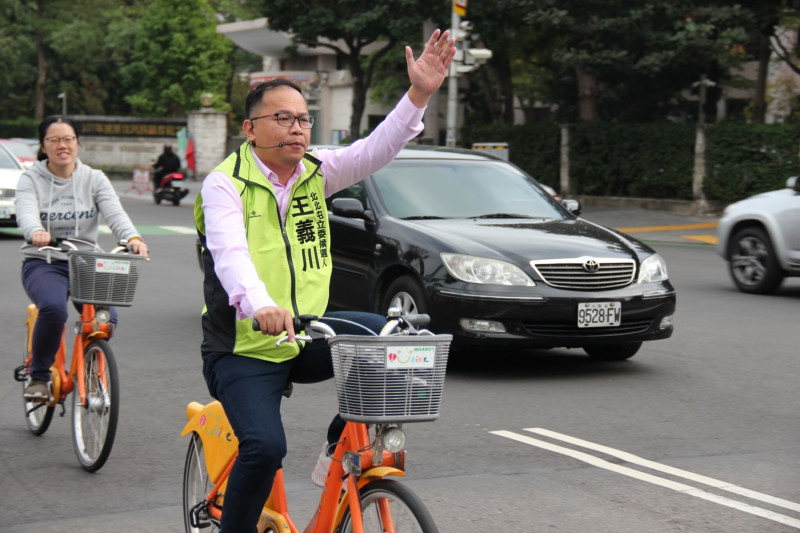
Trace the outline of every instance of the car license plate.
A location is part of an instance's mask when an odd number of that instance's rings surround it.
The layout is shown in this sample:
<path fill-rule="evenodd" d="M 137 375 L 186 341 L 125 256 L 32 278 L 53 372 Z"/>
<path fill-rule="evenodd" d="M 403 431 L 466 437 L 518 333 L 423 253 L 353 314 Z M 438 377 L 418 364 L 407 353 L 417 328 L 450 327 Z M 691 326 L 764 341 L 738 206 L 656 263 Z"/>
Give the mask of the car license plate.
<path fill-rule="evenodd" d="M 579 328 L 600 327 L 615 327 L 620 325 L 621 321 L 621 302 L 591 302 L 589 303 L 578 303 L 577 324 Z"/>

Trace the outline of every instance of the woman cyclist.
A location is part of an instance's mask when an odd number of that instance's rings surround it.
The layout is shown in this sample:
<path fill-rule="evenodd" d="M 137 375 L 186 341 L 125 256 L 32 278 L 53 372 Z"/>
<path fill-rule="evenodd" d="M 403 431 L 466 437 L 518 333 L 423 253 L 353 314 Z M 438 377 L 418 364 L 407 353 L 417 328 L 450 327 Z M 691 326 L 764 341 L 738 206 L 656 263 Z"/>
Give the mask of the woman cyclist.
<path fill-rule="evenodd" d="M 22 281 L 24 289 L 39 311 L 32 338 L 31 380 L 22 393 L 25 398 L 31 400 L 47 400 L 50 396 L 50 368 L 54 361 L 68 314 L 67 301 L 69 286 L 69 270 L 66 252 L 39 249 L 55 239 L 74 238 L 95 244 L 101 215 L 118 240 L 127 240 L 129 249 L 134 253 L 149 257 L 148 249 L 121 204 L 112 184 L 103 172 L 89 167 L 78 160 L 78 133 L 72 121 L 62 116 L 49 116 L 42 121 L 38 129 L 40 146 L 39 161 L 21 175 L 17 186 L 15 204 L 17 223 L 23 233 L 26 242 L 20 247 L 23 256 Z M 112 324 L 116 324 L 116 311 L 112 308 Z"/>

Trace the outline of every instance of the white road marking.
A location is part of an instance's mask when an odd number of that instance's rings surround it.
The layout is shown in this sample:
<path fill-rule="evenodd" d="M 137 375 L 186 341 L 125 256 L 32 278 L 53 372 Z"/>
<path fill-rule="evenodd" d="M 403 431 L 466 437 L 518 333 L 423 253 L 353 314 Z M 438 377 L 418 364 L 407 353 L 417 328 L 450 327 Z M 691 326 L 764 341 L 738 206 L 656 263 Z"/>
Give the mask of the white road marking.
<path fill-rule="evenodd" d="M 185 226 L 160 226 L 161 228 L 178 233 L 189 235 L 195 235 L 198 231 L 194 228 L 192 228 Z"/>
<path fill-rule="evenodd" d="M 696 497 L 741 511 L 800 529 L 800 520 L 765 509 L 710 493 L 685 484 L 673 481 L 627 467 L 615 464 L 592 455 L 548 442 L 512 432 L 503 430 L 490 432 L 496 435 L 565 455 L 592 465 L 633 478 L 644 481 L 688 495 Z"/>
<path fill-rule="evenodd" d="M 647 460 L 633 454 L 541 428 L 524 428 L 525 431 L 536 433 L 573 444 L 598 451 L 605 454 L 617 457 L 627 462 L 640 465 L 651 469 L 687 479 L 740 495 L 794 511 L 800 512 L 800 504 L 754 491 L 726 482 Z"/>

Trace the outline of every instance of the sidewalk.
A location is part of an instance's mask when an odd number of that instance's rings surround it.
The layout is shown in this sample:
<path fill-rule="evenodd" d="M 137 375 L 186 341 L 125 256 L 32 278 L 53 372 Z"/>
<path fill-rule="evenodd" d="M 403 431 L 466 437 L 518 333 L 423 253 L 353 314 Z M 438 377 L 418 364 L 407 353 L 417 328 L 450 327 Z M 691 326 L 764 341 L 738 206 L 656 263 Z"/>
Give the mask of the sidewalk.
<path fill-rule="evenodd" d="M 584 206 L 581 217 L 596 223 L 619 230 L 643 241 L 654 242 L 687 243 L 715 245 L 717 241 L 716 233 L 717 217 L 694 216 L 640 208 L 633 199 L 630 207 L 608 207 Z M 146 187 L 132 188 L 132 181 L 115 179 L 112 183 L 121 199 L 138 199 L 149 202 L 153 202 L 152 191 Z M 182 203 L 192 205 L 202 185 L 201 181 L 189 181 L 184 184 L 191 191 Z"/>
<path fill-rule="evenodd" d="M 643 209 L 635 207 L 616 208 L 602 207 L 585 207 L 581 217 L 596 223 L 616 229 L 643 241 L 655 242 L 688 243 L 716 245 L 717 241 L 716 229 L 719 220 L 715 217 L 705 217 L 682 215 L 668 212 Z"/>

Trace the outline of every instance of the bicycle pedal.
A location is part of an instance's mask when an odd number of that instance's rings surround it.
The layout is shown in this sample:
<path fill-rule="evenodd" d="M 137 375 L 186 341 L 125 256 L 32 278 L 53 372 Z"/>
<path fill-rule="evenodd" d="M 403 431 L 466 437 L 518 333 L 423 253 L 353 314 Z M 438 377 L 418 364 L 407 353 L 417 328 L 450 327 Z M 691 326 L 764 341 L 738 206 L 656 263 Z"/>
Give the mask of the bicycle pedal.
<path fill-rule="evenodd" d="M 215 525 L 219 528 L 219 524 L 208 515 L 207 509 L 208 509 L 208 500 L 202 500 L 190 510 L 190 523 L 192 528 L 203 529 Z"/>
<path fill-rule="evenodd" d="M 27 379 L 28 373 L 28 369 L 27 365 L 22 365 L 14 369 L 14 379 L 19 382 L 23 382 Z"/>

